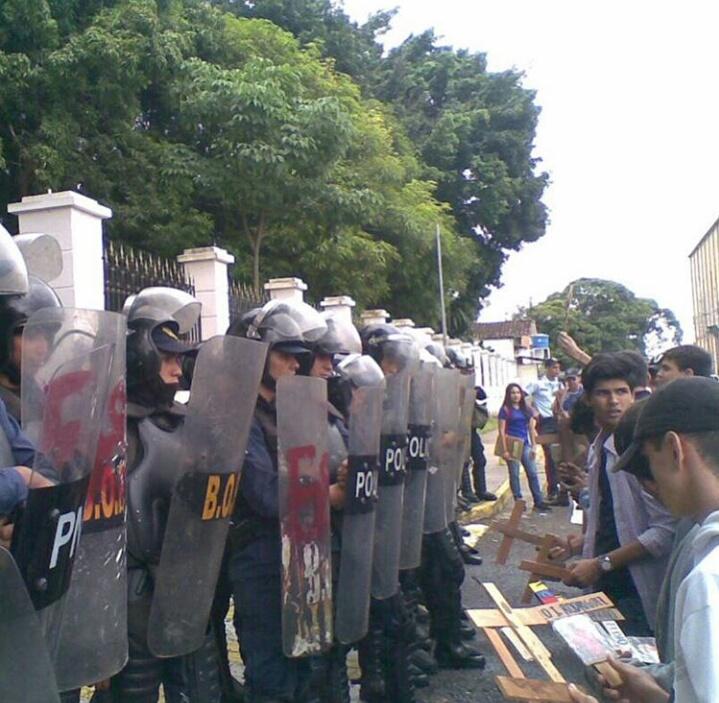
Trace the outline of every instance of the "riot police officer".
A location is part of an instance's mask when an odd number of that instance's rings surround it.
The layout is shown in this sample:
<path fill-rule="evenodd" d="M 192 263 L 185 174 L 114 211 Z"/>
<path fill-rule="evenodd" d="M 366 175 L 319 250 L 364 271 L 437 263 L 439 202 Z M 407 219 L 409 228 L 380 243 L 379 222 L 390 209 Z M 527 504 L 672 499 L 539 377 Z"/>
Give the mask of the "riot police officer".
<path fill-rule="evenodd" d="M 22 359 L 34 361 L 39 366 L 47 356 L 49 345 L 47 337 L 37 331 L 33 334 L 23 335 L 24 328 L 30 316 L 35 312 L 43 308 L 60 308 L 61 304 L 56 292 L 47 284 L 35 276 L 29 275 L 29 291 L 24 295 L 3 296 L 0 300 L 0 364 L 0 397 L 5 403 L 8 410 L 18 422 L 21 422 L 21 400 L 20 396 L 21 366 Z"/>
<path fill-rule="evenodd" d="M 111 697 L 118 703 L 153 703 L 157 700 L 161 683 L 167 701 L 192 701 L 196 703 L 217 703 L 219 696 L 216 654 L 212 638 L 208 636 L 203 647 L 194 654 L 171 658 L 156 657 L 148 643 L 148 624 L 173 487 L 177 479 L 177 463 L 163 454 L 161 447 L 148 437 L 171 437 L 182 426 L 186 409 L 175 402 L 174 397 L 180 386 L 183 358 L 191 349 L 180 337 L 179 311 L 188 309 L 199 316 L 199 303 L 186 294 L 172 289 L 156 289 L 158 296 L 155 301 L 150 294 L 128 306 L 127 371 L 128 417 L 127 421 L 128 511 L 127 563 L 128 567 L 128 623 L 129 659 L 125 667 L 111 681 Z M 177 317 L 168 310 L 167 299 L 177 299 Z"/>
<path fill-rule="evenodd" d="M 257 398 L 229 541 L 228 573 L 233 586 L 236 631 L 245 668 L 246 695 L 249 703 L 272 703 L 300 701 L 307 695 L 310 681 L 310 661 L 306 658 L 291 658 L 284 655 L 282 635 L 282 553 L 280 531 L 277 416 L 276 397 L 278 380 L 284 376 L 309 375 L 313 361 L 312 345 L 326 333 L 327 326 L 318 313 L 305 304 L 280 301 L 271 301 L 262 308 L 251 311 L 229 327 L 228 334 L 260 340 L 270 345 Z"/>
<path fill-rule="evenodd" d="M 440 668 L 484 668 L 485 659 L 478 650 L 465 641 L 474 637 L 474 628 L 466 621 L 461 599 L 461 587 L 466 572 L 458 544 L 462 542 L 460 529 L 455 520 L 444 528 L 424 535 L 422 565 L 418 572 L 418 579 L 430 617 L 430 631 L 435 643 L 434 655 Z M 452 362 L 442 346 L 434 342 L 424 347 L 445 367 L 452 368 Z"/>
<path fill-rule="evenodd" d="M 378 516 L 375 537 L 374 568 L 369 632 L 359 646 L 360 663 L 362 670 L 361 698 L 372 703 L 376 701 L 395 701 L 399 703 L 415 703 L 415 688 L 410 655 L 415 637 L 414 626 L 399 585 L 399 565 L 402 517 L 402 497 L 405 469 L 410 382 L 418 361 L 418 355 L 412 338 L 389 324 L 374 324 L 363 328 L 360 333 L 364 353 L 372 357 L 382 370 L 387 382 L 382 433 L 383 437 L 380 459 Z M 395 512 L 394 519 L 387 520 L 387 513 Z M 383 500 L 388 507 L 383 510 Z"/>

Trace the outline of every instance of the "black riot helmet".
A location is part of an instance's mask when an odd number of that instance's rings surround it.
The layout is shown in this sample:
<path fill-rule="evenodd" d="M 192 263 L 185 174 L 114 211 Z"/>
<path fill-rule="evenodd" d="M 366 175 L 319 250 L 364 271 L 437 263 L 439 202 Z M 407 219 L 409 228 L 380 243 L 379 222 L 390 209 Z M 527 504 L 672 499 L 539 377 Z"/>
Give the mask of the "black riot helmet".
<path fill-rule="evenodd" d="M 5 228 L 0 224 L 0 296 L 11 295 L 22 295 L 27 293 L 29 289 L 28 270 L 24 259 L 19 248 Z"/>
<path fill-rule="evenodd" d="M 425 350 L 437 359 L 441 366 L 445 368 L 449 367 L 451 363 L 443 346 L 443 345 L 438 342 L 431 342 L 425 346 Z"/>
<path fill-rule="evenodd" d="M 388 363 L 394 367 L 393 371 L 400 371 L 408 365 L 416 362 L 418 358 L 418 352 L 411 336 L 403 333 L 391 324 L 383 323 L 369 325 L 363 328 L 360 334 L 364 354 L 371 356 L 384 371 Z"/>
<path fill-rule="evenodd" d="M 271 300 L 261 308 L 252 310 L 230 325 L 227 334 L 240 336 L 268 343 L 270 352 L 276 351 L 294 355 L 300 365 L 300 374 L 308 376 L 313 362 L 313 348 L 327 332 L 327 325 L 318 311 L 305 303 L 297 301 Z M 268 388 L 275 389 L 275 380 L 269 375 L 269 356 L 261 382 Z"/>
<path fill-rule="evenodd" d="M 30 275 L 28 279 L 29 288 L 27 293 L 19 295 L 0 296 L 0 371 L 6 375 L 13 384 L 20 385 L 20 369 L 12 360 L 13 337 L 21 333 L 31 315 L 43 308 L 61 308 L 62 304 L 54 289 L 37 277 Z"/>
<path fill-rule="evenodd" d="M 336 375 L 328 380 L 328 399 L 344 416 L 348 418 L 352 397 L 352 391 L 357 388 L 369 386 L 385 386 L 385 378 L 382 370 L 374 359 L 370 355 L 350 354 L 344 358 L 336 365 Z"/>
<path fill-rule="evenodd" d="M 128 318 L 127 357 L 127 389 L 129 399 L 147 407 L 161 407 L 171 404 L 180 385 L 163 383 L 160 374 L 163 353 L 184 356 L 194 348 L 182 341 L 178 335 L 192 328 L 196 322 L 202 305 L 188 293 L 170 288 L 154 288 L 144 290 L 126 302 L 125 309 Z M 176 313 L 182 322 L 175 318 Z"/>
<path fill-rule="evenodd" d="M 353 323 L 335 314 L 327 311 L 321 314 L 327 325 L 327 331 L 315 345 L 315 353 L 334 356 L 339 355 L 362 354 L 362 342 L 359 334 Z"/>
<path fill-rule="evenodd" d="M 464 374 L 468 374 L 472 372 L 474 368 L 473 361 L 459 349 L 455 347 L 447 347 L 447 356 L 452 367 L 459 370 Z"/>

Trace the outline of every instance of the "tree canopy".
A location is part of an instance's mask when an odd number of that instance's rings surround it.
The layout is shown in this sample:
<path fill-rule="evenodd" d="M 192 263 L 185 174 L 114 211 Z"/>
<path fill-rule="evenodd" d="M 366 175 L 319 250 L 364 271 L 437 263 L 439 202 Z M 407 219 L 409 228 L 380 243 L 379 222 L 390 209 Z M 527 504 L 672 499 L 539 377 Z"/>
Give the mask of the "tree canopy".
<path fill-rule="evenodd" d="M 441 224 L 452 333 L 466 333 L 489 286 L 498 284 L 505 252 L 540 237 L 547 218 L 541 197 L 547 181 L 532 153 L 538 109 L 518 72 L 489 73 L 483 56 L 439 46 L 431 32 L 410 39 L 385 57 L 377 38 L 389 25 L 393 12 L 378 13 L 360 26 L 329 0 L 6 0 L 0 6 L 0 210 L 22 196 L 47 190 L 77 189 L 114 208 L 109 236 L 172 256 L 186 247 L 217 243 L 236 253 L 238 277 L 255 284 L 268 276 L 302 275 L 315 295 L 348 293 L 362 306 L 383 304 L 397 316 L 411 316 L 424 324 L 439 324 L 433 230 Z"/>
<path fill-rule="evenodd" d="M 631 349 L 651 357 L 670 347 L 681 343 L 682 329 L 671 309 L 662 308 L 652 299 L 640 298 L 621 284 L 603 279 L 583 278 L 570 283 L 563 291 L 553 293 L 544 301 L 521 313 L 534 319 L 537 324 L 538 331 L 549 335 L 553 349 L 558 349 L 557 336 L 560 331 L 566 331 L 572 336 L 581 348 L 591 355 L 601 352 Z"/>

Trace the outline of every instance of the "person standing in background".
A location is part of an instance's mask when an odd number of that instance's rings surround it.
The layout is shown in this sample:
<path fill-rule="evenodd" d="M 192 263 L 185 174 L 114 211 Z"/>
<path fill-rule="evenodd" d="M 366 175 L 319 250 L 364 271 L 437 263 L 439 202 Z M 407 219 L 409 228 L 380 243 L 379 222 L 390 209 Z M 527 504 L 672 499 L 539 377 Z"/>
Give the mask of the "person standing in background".
<path fill-rule="evenodd" d="M 562 387 L 562 383 L 559 379 L 560 371 L 560 365 L 558 361 L 550 358 L 545 363 L 545 374 L 535 382 L 530 383 L 526 388 L 528 399 L 537 412 L 537 429 L 538 435 L 545 435 L 558 434 L 558 426 L 554 411 L 556 397 Z M 565 493 L 559 496 L 559 477 L 548 445 L 542 444 L 545 462 L 545 469 L 547 481 L 547 504 L 552 505 L 568 505 L 568 497 Z"/>

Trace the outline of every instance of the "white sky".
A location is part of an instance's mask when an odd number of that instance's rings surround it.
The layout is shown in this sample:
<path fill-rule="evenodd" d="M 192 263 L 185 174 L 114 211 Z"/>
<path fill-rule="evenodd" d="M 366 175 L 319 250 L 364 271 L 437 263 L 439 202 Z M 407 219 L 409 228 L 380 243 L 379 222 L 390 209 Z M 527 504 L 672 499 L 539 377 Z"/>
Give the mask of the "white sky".
<path fill-rule="evenodd" d="M 719 169 L 719 3 L 709 1 L 611 0 L 344 0 L 345 10 L 360 22 L 372 11 L 397 6 L 401 9 L 384 41 L 388 47 L 399 43 L 409 34 L 433 27 L 445 44 L 487 52 L 490 71 L 514 67 L 526 72 L 525 86 L 536 90 L 542 109 L 535 148 L 553 182 L 544 197 L 552 218 L 545 237 L 510 258 L 503 271 L 504 286 L 493 293 L 480 319 L 498 321 L 531 298 L 536 303 L 580 276 L 607 278 L 623 283 L 640 296 L 655 298 L 661 306 L 673 308 L 683 325 L 686 342 L 694 338 L 688 254 L 719 215 L 717 176 Z"/>

